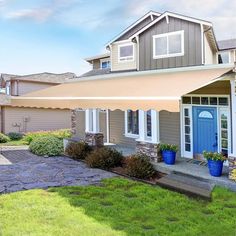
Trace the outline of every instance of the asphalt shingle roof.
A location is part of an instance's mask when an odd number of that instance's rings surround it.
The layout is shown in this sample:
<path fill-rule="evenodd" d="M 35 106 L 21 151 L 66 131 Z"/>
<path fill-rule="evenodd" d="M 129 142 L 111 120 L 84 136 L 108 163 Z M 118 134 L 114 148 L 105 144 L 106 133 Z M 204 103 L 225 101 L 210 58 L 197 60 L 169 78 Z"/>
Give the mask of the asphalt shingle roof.
<path fill-rule="evenodd" d="M 218 44 L 219 50 L 235 49 L 236 49 L 236 39 L 230 39 L 226 40 L 222 40 L 217 42 Z"/>

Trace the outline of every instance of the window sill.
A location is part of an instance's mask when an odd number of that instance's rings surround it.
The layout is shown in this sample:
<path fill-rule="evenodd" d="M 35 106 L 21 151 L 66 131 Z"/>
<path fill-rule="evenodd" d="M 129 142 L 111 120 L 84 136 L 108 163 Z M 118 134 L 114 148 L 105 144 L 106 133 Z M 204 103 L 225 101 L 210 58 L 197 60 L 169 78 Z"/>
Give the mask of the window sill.
<path fill-rule="evenodd" d="M 130 138 L 138 139 L 139 137 L 139 135 L 127 133 L 123 135 L 125 135 L 125 137 Z"/>
<path fill-rule="evenodd" d="M 136 141 L 145 143 L 158 144 L 161 142 L 153 142 L 152 140 L 144 139 L 146 140 L 136 139 Z"/>
<path fill-rule="evenodd" d="M 168 58 L 177 57 L 184 56 L 184 53 L 179 53 L 175 54 L 163 55 L 157 56 L 153 56 L 153 59 L 161 59 Z"/>

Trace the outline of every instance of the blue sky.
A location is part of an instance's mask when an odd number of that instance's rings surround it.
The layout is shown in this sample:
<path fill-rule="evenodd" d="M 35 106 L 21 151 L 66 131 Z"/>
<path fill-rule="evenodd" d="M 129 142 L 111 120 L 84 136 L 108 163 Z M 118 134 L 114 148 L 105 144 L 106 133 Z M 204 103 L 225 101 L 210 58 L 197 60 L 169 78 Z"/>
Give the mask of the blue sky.
<path fill-rule="evenodd" d="M 150 10 L 154 10 L 159 12 L 163 12 L 167 10 L 208 20 L 213 22 L 217 39 L 236 38 L 236 18 L 235 14 L 236 4 L 235 0 L 142 0 L 33 0 L 0 0 L 0 53 L 1 57 L 0 64 L 0 73 L 25 74 L 36 73 L 45 71 L 58 73 L 70 71 L 79 74 L 83 73 L 89 69 L 89 65 L 83 61 L 83 58 L 104 52 L 104 45 L 111 39 L 130 24 Z"/>

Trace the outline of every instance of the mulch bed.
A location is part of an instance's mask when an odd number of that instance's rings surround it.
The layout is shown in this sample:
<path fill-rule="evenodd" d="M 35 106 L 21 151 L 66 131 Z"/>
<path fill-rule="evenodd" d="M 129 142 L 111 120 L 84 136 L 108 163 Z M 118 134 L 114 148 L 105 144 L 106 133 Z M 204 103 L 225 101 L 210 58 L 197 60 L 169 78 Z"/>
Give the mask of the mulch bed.
<path fill-rule="evenodd" d="M 158 180 L 163 177 L 167 175 L 166 174 L 159 172 L 156 171 L 156 173 L 152 178 L 148 179 L 141 179 L 133 177 L 130 176 L 125 173 L 125 169 L 122 167 L 115 167 L 110 170 L 111 172 L 117 174 L 126 178 L 127 178 L 137 181 L 141 181 L 141 182 L 153 185 L 156 185 L 157 184 L 157 180 Z"/>

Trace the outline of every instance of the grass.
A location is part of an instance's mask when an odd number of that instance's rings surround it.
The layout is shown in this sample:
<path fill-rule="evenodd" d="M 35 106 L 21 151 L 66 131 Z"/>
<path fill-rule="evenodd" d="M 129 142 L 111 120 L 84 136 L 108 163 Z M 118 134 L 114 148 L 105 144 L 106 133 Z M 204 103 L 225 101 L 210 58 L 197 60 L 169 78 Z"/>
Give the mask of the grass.
<path fill-rule="evenodd" d="M 23 145 L 24 146 L 28 144 L 22 139 L 20 140 L 10 141 L 6 143 L 0 143 L 0 146 L 22 146 Z"/>
<path fill-rule="evenodd" d="M 221 188 L 216 188 L 213 193 L 213 198 L 212 202 L 188 198 L 187 196 L 166 190 L 159 187 L 154 187 L 144 184 L 120 178 L 105 179 L 101 186 L 73 187 L 52 188 L 48 190 L 33 190 L 9 194 L 0 196 L 0 228 L 2 235 L 45 235 L 49 236 L 53 235 L 108 236 L 116 235 L 117 236 L 124 235 L 131 236 L 148 235 L 152 236 L 163 235 L 174 235 L 189 236 L 194 235 L 209 236 L 236 235 L 236 194 L 225 189 Z"/>

